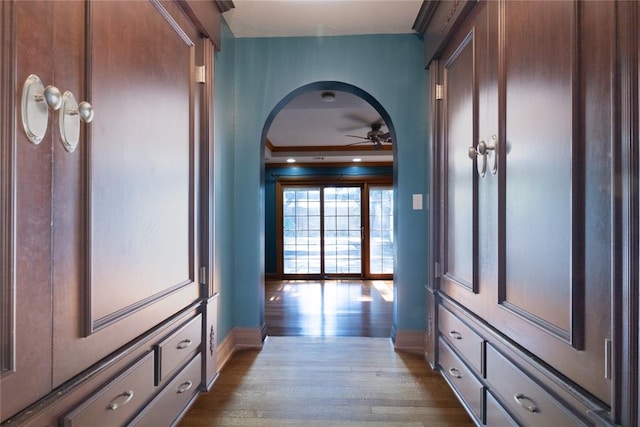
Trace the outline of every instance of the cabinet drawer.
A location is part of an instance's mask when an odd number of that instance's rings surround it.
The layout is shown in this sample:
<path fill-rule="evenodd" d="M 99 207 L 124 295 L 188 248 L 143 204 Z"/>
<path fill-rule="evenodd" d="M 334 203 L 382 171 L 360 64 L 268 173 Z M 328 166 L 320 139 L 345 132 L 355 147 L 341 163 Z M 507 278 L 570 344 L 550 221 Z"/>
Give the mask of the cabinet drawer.
<path fill-rule="evenodd" d="M 532 425 L 575 426 L 584 424 L 574 416 L 556 400 L 523 372 L 492 347 L 488 345 L 486 349 L 486 373 L 490 389 L 502 398 L 512 414 L 517 417 L 521 425 Z"/>
<path fill-rule="evenodd" d="M 193 397 L 197 394 L 201 376 L 201 356 L 198 354 L 167 386 L 158 396 L 130 425 L 152 427 L 172 424 Z"/>
<path fill-rule="evenodd" d="M 493 427 L 517 427 L 518 424 L 512 419 L 488 391 L 486 394 L 485 419 L 485 425 Z"/>
<path fill-rule="evenodd" d="M 78 407 L 63 417 L 63 426 L 75 426 L 110 427 L 124 424 L 129 419 L 147 402 L 154 392 L 153 377 L 154 371 L 153 354 L 150 352 L 140 360 L 89 398 Z"/>
<path fill-rule="evenodd" d="M 462 399 L 475 415 L 478 420 L 482 420 L 482 413 L 484 388 L 475 376 L 466 366 L 454 353 L 444 339 L 440 336 L 439 345 L 439 360 L 438 362 L 442 369 L 442 371 Z"/>
<path fill-rule="evenodd" d="M 191 356 L 199 350 L 201 339 L 202 319 L 200 314 L 179 328 L 161 342 L 155 346 L 156 356 L 156 385 L 158 385 L 187 360 Z"/>
<path fill-rule="evenodd" d="M 444 307 L 439 306 L 438 319 L 439 331 L 447 340 L 451 345 L 455 347 L 470 365 L 480 374 L 484 372 L 482 368 L 484 340 L 456 316 Z"/>

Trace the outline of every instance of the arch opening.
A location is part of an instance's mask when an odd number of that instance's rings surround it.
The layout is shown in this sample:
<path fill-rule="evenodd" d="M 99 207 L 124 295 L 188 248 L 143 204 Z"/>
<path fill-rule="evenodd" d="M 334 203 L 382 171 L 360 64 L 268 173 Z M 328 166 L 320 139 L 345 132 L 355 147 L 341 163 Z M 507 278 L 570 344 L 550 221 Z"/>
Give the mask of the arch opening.
<path fill-rule="evenodd" d="M 261 193 L 265 195 L 265 184 L 266 180 L 265 171 L 267 167 L 265 160 L 265 149 L 269 143 L 268 138 L 271 127 L 279 113 L 294 100 L 304 94 L 311 92 L 325 91 L 346 92 L 363 100 L 376 111 L 381 121 L 386 125 L 390 139 L 393 143 L 391 144 L 392 156 L 392 166 L 387 166 L 391 171 L 391 180 L 390 185 L 395 189 L 397 175 L 396 171 L 397 163 L 397 142 L 396 133 L 392 119 L 384 107 L 372 95 L 356 86 L 336 81 L 318 81 L 300 87 L 292 91 L 282 98 L 273 108 L 267 117 L 262 129 L 260 148 L 260 162 L 261 168 L 260 175 Z M 390 336 L 393 321 L 395 317 L 396 305 L 392 280 L 390 280 L 391 288 L 388 293 L 391 303 L 391 312 L 389 316 L 389 329 L 386 337 Z M 397 219 L 396 194 L 393 190 L 393 242 L 397 241 L 395 235 L 397 228 L 396 223 Z M 265 277 L 265 259 L 269 250 L 265 244 L 262 263 L 262 277 Z M 262 235 L 265 236 L 267 229 L 271 232 L 264 219 L 261 223 Z M 395 243 L 393 243 L 393 272 L 396 267 L 395 252 L 396 254 Z M 262 213 L 269 211 L 265 206 L 265 197 L 262 196 Z M 265 307 L 264 295 L 261 295 L 263 314 Z M 264 322 L 263 316 L 263 327 L 267 326 Z"/>

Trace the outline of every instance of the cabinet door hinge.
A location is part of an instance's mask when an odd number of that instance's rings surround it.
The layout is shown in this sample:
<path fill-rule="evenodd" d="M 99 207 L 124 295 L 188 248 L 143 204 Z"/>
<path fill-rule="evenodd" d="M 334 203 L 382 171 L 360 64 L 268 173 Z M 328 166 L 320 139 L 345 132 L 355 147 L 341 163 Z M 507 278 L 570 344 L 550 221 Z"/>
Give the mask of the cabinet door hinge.
<path fill-rule="evenodd" d="M 206 66 L 202 65 L 200 66 L 196 66 L 195 69 L 195 82 L 198 83 L 206 83 L 205 71 L 205 67 Z"/>
<path fill-rule="evenodd" d="M 202 285 L 206 285 L 207 283 L 207 270 L 206 266 L 201 266 L 199 270 L 199 283 Z"/>
<path fill-rule="evenodd" d="M 604 365 L 605 363 L 604 370 L 604 375 L 605 379 L 612 379 L 612 341 L 609 339 L 605 339 L 604 346 Z"/>
<path fill-rule="evenodd" d="M 435 278 L 439 278 L 441 277 L 440 264 L 441 263 L 437 262 L 434 265 L 434 276 Z"/>
<path fill-rule="evenodd" d="M 443 85 L 439 84 L 436 84 L 435 87 L 435 99 L 438 100 L 443 100 L 444 98 L 444 89 Z"/>

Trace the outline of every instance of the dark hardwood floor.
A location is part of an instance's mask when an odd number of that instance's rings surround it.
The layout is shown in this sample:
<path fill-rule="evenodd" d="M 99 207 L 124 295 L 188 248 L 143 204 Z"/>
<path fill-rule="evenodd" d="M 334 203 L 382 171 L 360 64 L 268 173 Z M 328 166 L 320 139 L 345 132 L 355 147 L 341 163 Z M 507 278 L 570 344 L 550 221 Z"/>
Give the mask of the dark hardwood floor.
<path fill-rule="evenodd" d="M 393 288 L 393 280 L 370 280 L 343 279 L 337 280 L 302 281 L 267 281 L 265 285 L 265 319 L 267 327 L 267 334 L 271 336 L 323 336 L 390 337 L 392 322 Z"/>

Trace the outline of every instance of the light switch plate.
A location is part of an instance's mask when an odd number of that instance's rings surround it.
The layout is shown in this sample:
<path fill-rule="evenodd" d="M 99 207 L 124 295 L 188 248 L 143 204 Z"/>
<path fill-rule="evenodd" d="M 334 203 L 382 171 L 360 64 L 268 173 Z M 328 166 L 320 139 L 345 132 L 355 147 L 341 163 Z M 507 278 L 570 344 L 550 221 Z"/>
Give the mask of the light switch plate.
<path fill-rule="evenodd" d="M 413 210 L 422 210 L 423 208 L 423 195 L 421 194 L 413 194 Z"/>

